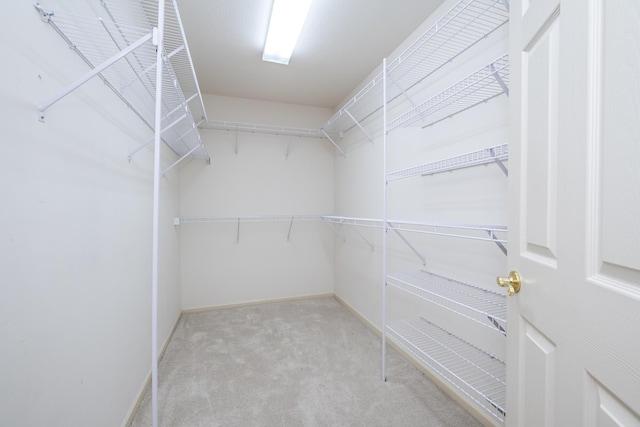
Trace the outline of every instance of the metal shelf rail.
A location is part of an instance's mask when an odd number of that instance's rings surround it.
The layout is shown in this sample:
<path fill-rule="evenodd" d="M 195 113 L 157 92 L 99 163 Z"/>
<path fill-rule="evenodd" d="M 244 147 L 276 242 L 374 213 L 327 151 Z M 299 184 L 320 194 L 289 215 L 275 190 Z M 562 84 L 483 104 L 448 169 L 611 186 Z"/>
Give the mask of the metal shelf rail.
<path fill-rule="evenodd" d="M 240 243 L 240 237 L 241 223 L 246 222 L 252 223 L 271 222 L 289 222 L 289 226 L 287 236 L 287 241 L 290 241 L 291 231 L 295 220 L 296 221 L 319 221 L 322 217 L 319 215 L 258 215 L 254 216 L 192 216 L 176 217 L 174 220 L 174 225 L 177 225 L 193 223 L 233 223 L 237 224 L 237 234 L 236 243 Z"/>
<path fill-rule="evenodd" d="M 238 221 L 243 222 L 287 222 L 292 220 L 301 221 L 314 221 L 321 220 L 322 216 L 318 215 L 257 215 L 253 216 L 183 216 L 176 218 L 175 225 L 178 225 L 192 223 L 237 223 Z"/>
<path fill-rule="evenodd" d="M 441 92 L 388 122 L 386 131 L 390 131 L 399 127 L 407 127 L 419 121 L 422 128 L 430 126 L 454 115 L 487 101 L 504 93 L 508 94 L 509 72 L 509 62 L 508 53 L 500 57 Z"/>
<path fill-rule="evenodd" d="M 236 132 L 236 147 L 235 152 L 238 156 L 238 141 L 237 134 L 238 132 L 266 134 L 293 137 L 304 137 L 326 139 L 319 129 L 302 128 L 294 127 L 269 125 L 216 120 L 208 120 L 200 127 L 203 129 L 218 131 L 225 131 Z M 288 159 L 291 140 L 290 138 L 285 157 Z M 332 140 L 330 140 L 338 150 L 344 153 Z"/>
<path fill-rule="evenodd" d="M 319 129 L 300 128 L 294 127 L 268 125 L 227 121 L 213 120 L 208 120 L 200 127 L 203 129 L 255 133 L 269 134 L 276 135 L 301 137 L 324 138 Z"/>
<path fill-rule="evenodd" d="M 508 143 L 494 146 L 448 158 L 392 172 L 387 173 L 387 182 L 418 176 L 425 176 L 484 164 L 497 163 L 506 175 L 507 171 L 502 162 L 508 159 Z"/>
<path fill-rule="evenodd" d="M 460 0 L 423 34 L 394 60 L 388 62 L 386 67 L 388 84 L 387 103 L 401 96 L 405 96 L 412 102 L 409 92 L 418 84 L 506 23 L 509 15 L 507 0 Z M 347 101 L 325 124 L 321 129 L 330 137 L 340 136 L 354 127 L 359 127 L 366 135 L 371 140 L 361 123 L 383 106 L 383 72 L 381 71 L 358 91 L 356 95 Z"/>
<path fill-rule="evenodd" d="M 389 229 L 423 234 L 427 234 L 486 241 L 490 241 L 500 243 L 507 243 L 506 237 L 507 227 L 499 225 L 450 224 L 410 221 L 406 221 L 387 219 L 387 225 Z M 496 235 L 496 238 L 491 237 L 491 234 Z"/>
<path fill-rule="evenodd" d="M 400 320 L 386 324 L 389 334 L 397 343 L 419 359 L 427 366 L 449 382 L 503 424 L 506 414 L 506 371 L 505 362 L 490 354 L 457 337 L 453 334 L 423 318 Z"/>
<path fill-rule="evenodd" d="M 403 272 L 394 273 L 387 276 L 387 283 L 390 285 L 449 310 L 506 335 L 506 296 L 503 294 L 429 272 L 421 271 L 417 273 Z"/>
<path fill-rule="evenodd" d="M 42 16 L 91 69 L 91 70 L 47 101 L 38 106 L 40 119 L 44 121 L 44 114 L 47 109 L 96 75 L 152 130 L 155 126 L 156 66 L 156 46 L 153 39 L 158 25 L 158 2 L 153 0 L 142 0 L 135 2 L 124 0 L 93 0 L 82 7 L 95 14 L 91 16 L 80 16 L 74 11 L 79 5 L 70 5 L 60 2 L 56 4 L 59 10 L 46 10 L 36 2 L 35 7 Z M 210 160 L 196 125 L 207 118 L 205 110 L 182 25 L 176 0 L 165 0 L 165 12 L 163 38 L 163 69 L 161 110 L 163 126 L 161 130 L 163 141 L 181 158 L 166 169 L 165 173 L 189 156 Z M 129 153 L 129 159 L 140 150 L 154 141 L 150 139 Z"/>

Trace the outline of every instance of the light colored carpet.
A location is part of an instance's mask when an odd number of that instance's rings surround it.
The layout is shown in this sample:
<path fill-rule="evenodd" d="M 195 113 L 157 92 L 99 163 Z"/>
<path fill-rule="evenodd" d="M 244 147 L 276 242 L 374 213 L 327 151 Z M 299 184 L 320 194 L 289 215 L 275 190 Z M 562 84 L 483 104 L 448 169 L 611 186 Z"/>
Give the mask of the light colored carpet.
<path fill-rule="evenodd" d="M 387 382 L 381 382 L 380 338 L 376 335 L 332 297 L 324 297 L 184 314 L 159 366 L 159 420 L 161 426 L 398 426 L 480 426 L 476 420 L 390 347 L 387 353 Z M 134 427 L 151 425 L 149 390 L 131 423 Z"/>

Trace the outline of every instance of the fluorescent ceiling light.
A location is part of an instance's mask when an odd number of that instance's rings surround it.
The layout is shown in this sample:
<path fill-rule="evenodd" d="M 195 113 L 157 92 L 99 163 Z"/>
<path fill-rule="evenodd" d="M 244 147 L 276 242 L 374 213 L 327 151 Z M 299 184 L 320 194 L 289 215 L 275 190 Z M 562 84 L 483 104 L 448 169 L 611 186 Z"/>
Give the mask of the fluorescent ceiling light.
<path fill-rule="evenodd" d="M 262 59 L 265 61 L 273 62 L 287 65 L 293 52 L 303 25 L 308 13 L 312 0 L 274 0 L 269 26 Z"/>

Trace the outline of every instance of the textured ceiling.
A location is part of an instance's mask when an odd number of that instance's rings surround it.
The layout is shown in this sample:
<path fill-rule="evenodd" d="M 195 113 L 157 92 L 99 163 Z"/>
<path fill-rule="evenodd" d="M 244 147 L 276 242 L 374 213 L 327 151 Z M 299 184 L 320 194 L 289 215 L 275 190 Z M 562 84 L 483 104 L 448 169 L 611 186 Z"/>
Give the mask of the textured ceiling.
<path fill-rule="evenodd" d="M 441 4 L 444 0 L 314 0 L 308 17 L 289 65 L 282 65 L 261 61 L 262 50 L 269 20 L 272 0 L 177 0 L 202 93 L 333 108 L 339 106 L 343 99 Z"/>

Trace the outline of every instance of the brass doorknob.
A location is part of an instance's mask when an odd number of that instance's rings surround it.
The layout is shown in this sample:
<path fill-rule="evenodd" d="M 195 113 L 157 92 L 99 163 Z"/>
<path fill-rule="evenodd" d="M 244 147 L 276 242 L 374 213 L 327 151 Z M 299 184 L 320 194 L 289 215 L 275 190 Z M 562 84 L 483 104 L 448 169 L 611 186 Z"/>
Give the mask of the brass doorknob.
<path fill-rule="evenodd" d="M 502 287 L 508 287 L 507 295 L 512 296 L 519 292 L 521 284 L 521 277 L 517 271 L 511 271 L 508 277 L 497 277 L 497 283 Z"/>

